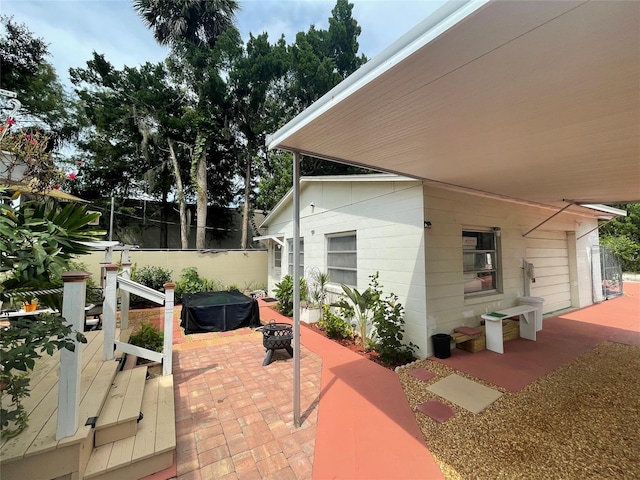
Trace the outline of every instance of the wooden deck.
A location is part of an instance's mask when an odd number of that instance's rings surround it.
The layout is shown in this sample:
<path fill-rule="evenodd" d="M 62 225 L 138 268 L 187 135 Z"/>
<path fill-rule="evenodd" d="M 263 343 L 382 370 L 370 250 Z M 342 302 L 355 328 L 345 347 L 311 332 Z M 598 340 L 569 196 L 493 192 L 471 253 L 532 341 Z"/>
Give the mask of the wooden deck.
<path fill-rule="evenodd" d="M 56 441 L 59 367 L 59 353 L 39 359 L 31 376 L 31 395 L 23 402 L 29 415 L 29 425 L 21 434 L 0 444 L 0 472 L 3 480 L 48 480 L 61 478 L 78 479 L 82 478 L 134 480 L 171 466 L 175 447 L 175 418 L 172 376 L 160 377 L 146 381 L 146 368 L 120 372 L 122 355 L 116 352 L 116 359 L 103 362 L 103 331 L 85 332 L 87 341 L 82 350 L 80 425 L 75 435 Z M 87 421 L 95 417 L 95 428 Z M 143 421 L 137 422 L 141 411 L 144 415 Z M 94 449 L 96 439 L 100 445 Z"/>

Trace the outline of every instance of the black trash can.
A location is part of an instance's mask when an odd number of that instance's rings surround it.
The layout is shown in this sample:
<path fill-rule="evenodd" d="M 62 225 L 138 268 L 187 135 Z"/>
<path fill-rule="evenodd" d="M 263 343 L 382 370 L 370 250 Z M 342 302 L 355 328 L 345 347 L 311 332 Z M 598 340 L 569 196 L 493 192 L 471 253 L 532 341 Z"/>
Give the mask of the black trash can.
<path fill-rule="evenodd" d="M 443 334 L 435 334 L 431 336 L 433 344 L 434 356 L 441 359 L 449 358 L 451 354 L 450 345 L 452 337 L 447 334 Z"/>

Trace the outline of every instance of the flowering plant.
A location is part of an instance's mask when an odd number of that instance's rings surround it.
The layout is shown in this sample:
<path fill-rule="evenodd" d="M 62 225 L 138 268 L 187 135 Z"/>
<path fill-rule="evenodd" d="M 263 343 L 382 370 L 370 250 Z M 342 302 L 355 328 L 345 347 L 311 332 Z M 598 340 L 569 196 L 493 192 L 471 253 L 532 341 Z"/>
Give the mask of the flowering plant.
<path fill-rule="evenodd" d="M 49 137 L 42 132 L 34 129 L 11 132 L 12 128 L 16 122 L 9 117 L 0 127 L 0 179 L 10 183 L 28 183 L 31 189 L 38 192 L 45 192 L 49 190 L 55 185 L 60 183 L 65 177 L 64 173 L 57 168 L 48 149 Z"/>

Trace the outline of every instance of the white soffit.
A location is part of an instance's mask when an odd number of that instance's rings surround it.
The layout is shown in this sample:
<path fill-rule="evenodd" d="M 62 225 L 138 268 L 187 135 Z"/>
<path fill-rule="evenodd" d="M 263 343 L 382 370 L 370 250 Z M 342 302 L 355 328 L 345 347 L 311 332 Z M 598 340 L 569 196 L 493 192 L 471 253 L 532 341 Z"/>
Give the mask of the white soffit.
<path fill-rule="evenodd" d="M 538 1 L 498 2 L 464 2 L 446 6 L 417 27 L 273 135 L 267 141 L 269 148 L 280 148 L 318 157 L 542 204 L 562 205 L 562 199 L 589 199 L 589 203 L 620 203 L 640 201 L 640 2 Z"/>

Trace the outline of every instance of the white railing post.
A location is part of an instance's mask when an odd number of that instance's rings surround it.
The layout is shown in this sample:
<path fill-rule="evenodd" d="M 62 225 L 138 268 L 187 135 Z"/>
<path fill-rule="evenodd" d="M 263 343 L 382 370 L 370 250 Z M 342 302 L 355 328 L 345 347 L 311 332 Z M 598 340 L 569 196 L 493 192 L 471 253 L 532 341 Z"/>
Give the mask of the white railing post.
<path fill-rule="evenodd" d="M 129 322 L 130 293 L 128 291 L 120 289 L 121 298 L 121 302 L 120 325 L 122 331 L 128 328 Z M 121 276 L 127 279 L 130 279 L 131 265 L 129 254 L 129 248 L 125 247 L 121 254 L 121 261 L 122 271 Z"/>
<path fill-rule="evenodd" d="M 117 303 L 117 280 L 118 266 L 114 264 L 109 264 L 105 266 L 106 274 L 106 280 L 104 292 L 103 313 L 103 325 L 102 327 L 104 339 L 103 350 L 103 360 L 110 360 L 114 358 L 114 349 Z"/>
<path fill-rule="evenodd" d="M 81 398 L 80 386 L 82 361 L 82 343 L 78 342 L 74 335 L 72 342 L 76 345 L 73 352 L 63 348 L 60 352 L 60 362 L 58 408 L 56 438 L 57 440 L 74 435 L 79 427 L 79 406 Z M 90 274 L 82 271 L 72 271 L 63 273 L 62 278 L 64 285 L 63 294 L 62 315 L 66 322 L 77 332 L 84 332 L 86 288 L 86 282 Z"/>
<path fill-rule="evenodd" d="M 163 375 L 171 375 L 172 371 L 172 353 L 173 335 L 174 297 L 175 283 L 171 282 L 164 284 L 165 296 L 164 340 L 163 351 Z"/>

